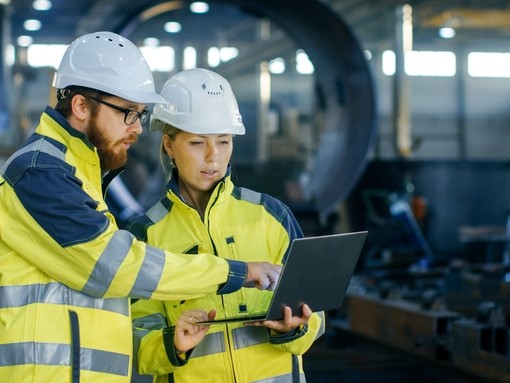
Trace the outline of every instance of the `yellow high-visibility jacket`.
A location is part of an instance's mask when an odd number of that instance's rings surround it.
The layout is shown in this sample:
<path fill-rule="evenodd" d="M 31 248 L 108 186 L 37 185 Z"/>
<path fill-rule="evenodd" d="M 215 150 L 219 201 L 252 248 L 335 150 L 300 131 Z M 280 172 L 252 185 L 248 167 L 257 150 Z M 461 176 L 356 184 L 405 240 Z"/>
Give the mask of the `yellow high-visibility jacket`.
<path fill-rule="evenodd" d="M 200 383 L 239 383 L 272 381 L 276 383 L 305 381 L 301 356 L 324 331 L 324 313 L 313 313 L 308 325 L 284 335 L 272 333 L 265 327 L 247 327 L 240 323 L 212 325 L 203 341 L 189 353 L 187 360 L 181 361 L 175 354 L 173 339 L 173 327 L 181 313 L 192 308 L 217 309 L 217 318 L 238 315 L 243 312 L 259 312 L 267 309 L 272 292 L 244 288 L 235 293 L 221 296 L 210 294 L 202 298 L 160 301 L 156 300 L 140 300 L 132 305 L 135 340 L 135 363 L 140 374 L 154 375 L 154 382 Z M 132 224 L 130 230 L 140 238 L 155 246 L 183 253 L 214 252 L 220 256 L 234 260 L 265 261 L 282 264 L 288 251 L 292 239 L 303 236 L 302 232 L 289 208 L 271 196 L 235 186 L 231 181 L 229 168 L 225 179 L 217 185 L 210 199 L 202 221 L 197 211 L 185 203 L 179 196 L 175 173 L 169 184 L 166 196 Z"/>
<path fill-rule="evenodd" d="M 103 198 L 103 181 L 97 152 L 84 135 L 71 127 L 63 116 L 48 107 L 42 115 L 39 126 L 23 146 L 9 158 L 0 171 L 0 382 L 31 383 L 53 382 L 66 383 L 129 383 L 131 379 L 132 347 L 132 327 L 129 298 L 188 299 L 210 294 L 236 291 L 242 286 L 246 273 L 246 264 L 227 261 L 213 255 L 194 256 L 168 253 L 139 241 L 128 231 L 119 230 Z"/>

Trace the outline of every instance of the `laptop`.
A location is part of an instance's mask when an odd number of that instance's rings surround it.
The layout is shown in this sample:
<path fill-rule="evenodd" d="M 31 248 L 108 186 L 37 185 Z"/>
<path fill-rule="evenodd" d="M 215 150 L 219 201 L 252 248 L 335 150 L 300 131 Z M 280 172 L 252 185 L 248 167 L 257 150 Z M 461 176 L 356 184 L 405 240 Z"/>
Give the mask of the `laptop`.
<path fill-rule="evenodd" d="M 270 304 L 268 311 L 263 313 L 248 313 L 233 317 L 217 319 L 210 321 L 198 322 L 205 324 L 214 324 L 236 322 L 248 322 L 268 320 L 283 320 L 283 309 L 285 305 L 291 307 L 293 315 L 300 314 L 302 305 L 306 303 L 313 312 L 324 311 L 336 309 L 342 305 L 346 292 L 360 255 L 368 232 L 361 231 L 357 232 L 300 238 L 293 240 L 285 263 L 283 267 Z"/>

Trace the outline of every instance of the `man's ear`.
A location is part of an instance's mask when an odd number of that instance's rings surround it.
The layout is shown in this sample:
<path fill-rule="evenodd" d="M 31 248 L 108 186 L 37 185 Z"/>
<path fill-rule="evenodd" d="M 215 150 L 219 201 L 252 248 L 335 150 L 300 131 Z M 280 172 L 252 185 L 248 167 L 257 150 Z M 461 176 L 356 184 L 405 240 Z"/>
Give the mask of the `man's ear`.
<path fill-rule="evenodd" d="M 87 99 L 83 95 L 77 94 L 73 96 L 71 103 L 72 113 L 74 117 L 80 121 L 85 121 L 90 115 L 90 105 Z"/>

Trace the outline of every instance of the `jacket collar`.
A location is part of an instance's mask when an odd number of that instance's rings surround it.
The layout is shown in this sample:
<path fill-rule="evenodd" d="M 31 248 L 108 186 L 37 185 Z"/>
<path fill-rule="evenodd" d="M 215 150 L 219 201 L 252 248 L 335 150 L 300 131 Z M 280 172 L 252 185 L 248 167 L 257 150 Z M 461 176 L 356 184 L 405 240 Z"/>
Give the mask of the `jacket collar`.
<path fill-rule="evenodd" d="M 45 110 L 42 118 L 46 115 L 50 117 L 53 121 L 57 123 L 60 128 L 64 130 L 64 131 L 68 136 L 81 141 L 86 146 L 91 150 L 94 150 L 94 146 L 92 144 L 85 135 L 81 132 L 72 127 L 69 123 L 67 119 L 58 112 L 51 107 L 47 106 Z M 42 135 L 50 135 L 43 131 Z M 57 128 L 57 133 L 59 130 Z"/>
<path fill-rule="evenodd" d="M 65 117 L 51 107 L 47 106 L 41 117 L 40 123 L 36 130 L 36 133 L 50 137 L 64 144 L 73 155 L 88 164 L 87 170 L 80 166 L 80 170 L 88 173 L 88 177 L 95 178 L 90 172 L 95 174 L 99 173 L 104 193 L 110 182 L 125 169 L 123 167 L 109 172 L 101 173 L 99 157 L 96 149 L 84 134 L 71 126 Z"/>

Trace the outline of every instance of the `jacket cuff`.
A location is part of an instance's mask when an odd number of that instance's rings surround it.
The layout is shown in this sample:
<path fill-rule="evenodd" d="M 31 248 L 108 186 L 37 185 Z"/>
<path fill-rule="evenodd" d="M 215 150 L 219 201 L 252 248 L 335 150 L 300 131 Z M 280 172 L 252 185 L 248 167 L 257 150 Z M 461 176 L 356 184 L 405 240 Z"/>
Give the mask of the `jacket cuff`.
<path fill-rule="evenodd" d="M 275 335 L 271 334 L 270 337 L 270 343 L 273 344 L 281 344 L 290 342 L 300 338 L 301 337 L 305 335 L 308 331 L 308 324 L 304 325 L 302 325 L 286 333 L 282 334 Z"/>
<path fill-rule="evenodd" d="M 229 267 L 229 272 L 227 280 L 224 284 L 220 285 L 217 294 L 226 294 L 234 292 L 238 290 L 243 287 L 247 274 L 248 269 L 246 263 L 244 262 L 232 260 L 227 260 Z"/>
<path fill-rule="evenodd" d="M 176 352 L 174 341 L 174 337 L 175 327 L 171 326 L 163 329 L 163 340 L 165 348 L 166 353 L 169 360 L 172 365 L 178 367 L 184 366 L 188 361 L 190 356 L 193 349 L 189 350 L 185 355 L 185 359 L 182 359 Z"/>

